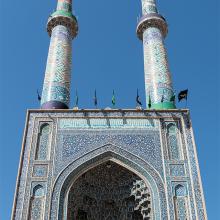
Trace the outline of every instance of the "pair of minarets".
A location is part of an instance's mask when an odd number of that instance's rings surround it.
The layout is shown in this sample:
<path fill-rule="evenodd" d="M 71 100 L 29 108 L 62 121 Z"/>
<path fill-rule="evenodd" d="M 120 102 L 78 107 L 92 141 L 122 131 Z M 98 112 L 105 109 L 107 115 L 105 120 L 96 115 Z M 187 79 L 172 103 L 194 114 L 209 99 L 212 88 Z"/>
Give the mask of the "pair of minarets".
<path fill-rule="evenodd" d="M 70 88 L 71 76 L 72 54 L 72 39 L 78 34 L 78 26 L 76 17 L 72 13 L 72 0 L 58 0 L 57 10 L 50 16 L 48 21 L 47 30 L 51 38 L 46 70 L 41 101 L 41 109 L 68 109 L 70 102 Z M 168 65 L 166 50 L 164 44 L 164 39 L 167 34 L 167 24 L 165 19 L 158 13 L 155 0 L 142 0 L 142 16 L 137 26 L 137 34 L 139 39 L 143 41 L 144 59 L 145 82 L 146 100 L 146 104 L 153 109 L 171 109 L 175 108 L 174 92 L 173 92 L 171 76 Z"/>

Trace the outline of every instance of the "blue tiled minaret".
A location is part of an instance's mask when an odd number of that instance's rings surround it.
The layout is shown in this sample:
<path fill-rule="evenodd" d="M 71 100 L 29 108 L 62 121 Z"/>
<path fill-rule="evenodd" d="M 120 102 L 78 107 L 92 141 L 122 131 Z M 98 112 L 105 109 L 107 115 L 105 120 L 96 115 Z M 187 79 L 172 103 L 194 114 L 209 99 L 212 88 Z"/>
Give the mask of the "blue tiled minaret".
<path fill-rule="evenodd" d="M 49 18 L 47 26 L 47 30 L 51 38 L 46 70 L 44 83 L 42 95 L 41 106 L 42 109 L 65 109 L 69 108 L 70 96 L 71 67 L 72 55 L 72 39 L 77 35 L 78 29 L 77 21 L 75 17 L 72 13 L 72 0 L 58 0 L 57 9 Z"/>
<path fill-rule="evenodd" d="M 156 109 L 175 109 L 175 104 L 172 98 L 174 94 L 173 90 L 171 77 L 169 69 L 166 50 L 164 44 L 164 39 L 167 34 L 167 24 L 165 19 L 158 13 L 156 5 L 155 0 L 142 0 L 142 16 L 138 24 L 137 29 L 137 34 L 139 38 L 143 41 L 144 57 L 145 80 L 146 96 L 147 105 L 151 99 L 151 108 Z"/>

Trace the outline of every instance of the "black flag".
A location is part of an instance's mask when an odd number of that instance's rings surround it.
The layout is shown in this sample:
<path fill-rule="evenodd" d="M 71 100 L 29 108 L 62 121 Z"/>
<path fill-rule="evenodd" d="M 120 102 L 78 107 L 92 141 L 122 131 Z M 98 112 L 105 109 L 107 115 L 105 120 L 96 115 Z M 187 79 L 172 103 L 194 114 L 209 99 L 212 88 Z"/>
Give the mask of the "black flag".
<path fill-rule="evenodd" d="M 178 99 L 179 103 L 182 99 L 186 99 L 187 100 L 188 93 L 188 89 L 181 91 L 180 92 L 178 95 Z"/>
<path fill-rule="evenodd" d="M 79 99 L 77 90 L 76 89 L 75 102 L 75 106 L 78 107 Z"/>
<path fill-rule="evenodd" d="M 142 104 L 140 100 L 138 89 L 137 90 L 136 103 L 141 106 L 142 106 Z"/>
<path fill-rule="evenodd" d="M 98 102 L 97 97 L 96 91 L 95 89 L 94 100 L 94 105 L 97 107 Z"/>
<path fill-rule="evenodd" d="M 41 101 L 41 95 L 40 97 L 39 93 L 37 89 L 38 101 Z"/>

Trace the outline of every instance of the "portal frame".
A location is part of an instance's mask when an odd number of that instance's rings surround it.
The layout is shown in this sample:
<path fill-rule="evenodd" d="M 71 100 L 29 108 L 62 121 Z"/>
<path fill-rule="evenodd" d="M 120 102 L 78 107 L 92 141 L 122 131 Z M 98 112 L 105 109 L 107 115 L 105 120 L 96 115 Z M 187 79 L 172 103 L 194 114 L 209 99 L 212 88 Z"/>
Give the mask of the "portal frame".
<path fill-rule="evenodd" d="M 96 166 L 106 161 L 110 160 L 117 163 L 130 171 L 134 173 L 146 182 L 148 186 L 151 191 L 152 205 L 152 212 L 154 213 L 154 217 L 152 219 L 158 220 L 166 218 L 168 219 L 167 212 L 167 205 L 164 184 L 164 182 L 158 172 L 145 161 L 126 151 L 116 146 L 110 144 L 101 147 L 83 156 L 70 164 L 61 172 L 56 180 L 54 185 L 52 194 L 50 218 L 51 219 L 65 220 L 64 217 L 66 213 L 64 208 L 66 204 L 66 196 L 70 187 L 82 174 Z"/>

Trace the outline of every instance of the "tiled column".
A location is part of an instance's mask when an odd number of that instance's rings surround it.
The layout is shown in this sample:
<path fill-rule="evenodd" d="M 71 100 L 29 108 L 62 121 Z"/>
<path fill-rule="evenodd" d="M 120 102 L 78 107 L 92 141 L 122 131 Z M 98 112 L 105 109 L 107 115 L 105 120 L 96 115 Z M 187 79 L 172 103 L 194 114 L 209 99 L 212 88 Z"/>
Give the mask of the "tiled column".
<path fill-rule="evenodd" d="M 68 12 L 72 12 L 72 0 L 58 0 L 57 8 L 57 12 L 59 10 L 67 11 Z"/>
<path fill-rule="evenodd" d="M 58 0 L 57 9 L 49 18 L 48 23 L 47 30 L 51 38 L 46 70 L 42 95 L 41 104 L 41 109 L 65 109 L 69 108 L 70 96 L 71 69 L 72 53 L 72 39 L 76 36 L 78 31 L 78 27 L 76 18 L 72 14 L 72 0 Z"/>
<path fill-rule="evenodd" d="M 142 0 L 142 11 L 143 15 L 138 24 L 137 29 L 137 34 L 139 38 L 143 41 L 144 57 L 145 82 L 146 98 L 146 103 L 148 104 L 150 96 L 151 102 L 151 108 L 158 109 L 170 109 L 175 108 L 175 104 L 172 98 L 174 94 L 172 86 L 171 74 L 170 74 L 167 57 L 166 50 L 164 44 L 164 39 L 167 33 L 167 25 L 165 20 L 162 16 L 158 14 L 156 5 L 154 0 Z"/>

